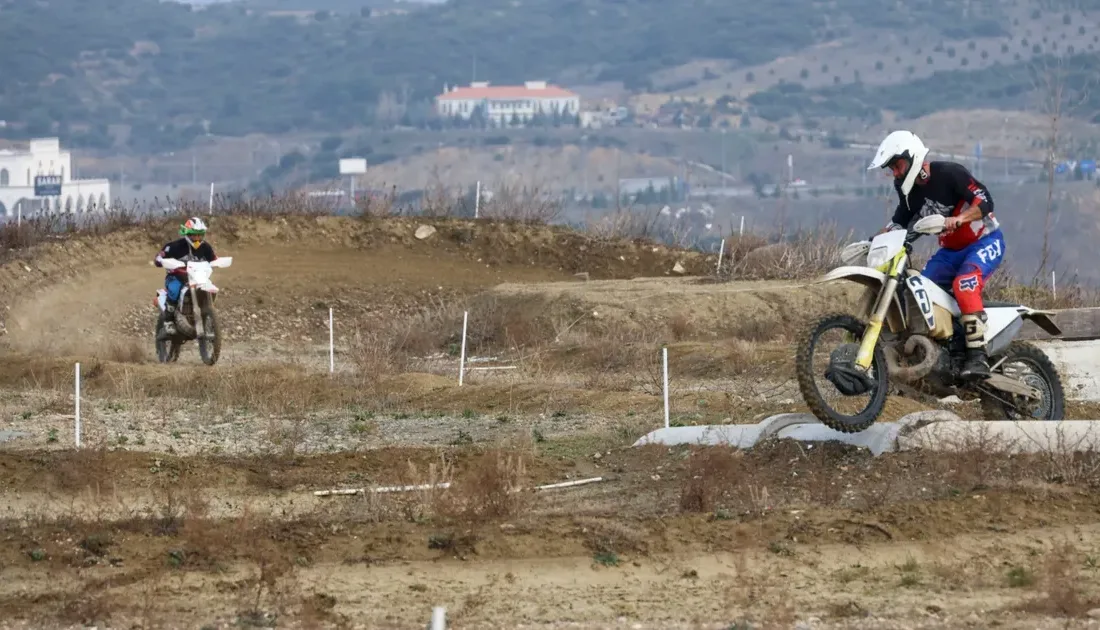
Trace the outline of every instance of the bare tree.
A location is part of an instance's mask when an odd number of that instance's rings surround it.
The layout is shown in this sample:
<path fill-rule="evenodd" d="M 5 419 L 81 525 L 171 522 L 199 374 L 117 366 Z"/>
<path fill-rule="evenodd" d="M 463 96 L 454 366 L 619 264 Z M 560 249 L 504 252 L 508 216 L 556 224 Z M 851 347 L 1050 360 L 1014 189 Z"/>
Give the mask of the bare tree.
<path fill-rule="evenodd" d="M 391 91 L 384 91 L 380 94 L 375 111 L 375 120 L 376 124 L 383 128 L 391 128 L 400 122 L 405 112 L 405 106 Z"/>
<path fill-rule="evenodd" d="M 1073 77 L 1080 81 L 1071 81 L 1071 73 L 1064 56 L 1052 57 L 1047 56 L 1039 59 L 1029 67 L 1032 89 L 1037 99 L 1039 112 L 1047 117 L 1049 124 L 1046 145 L 1045 163 L 1048 187 L 1040 265 L 1036 272 L 1035 279 L 1045 275 L 1047 267 L 1050 263 L 1050 231 L 1055 204 L 1053 195 L 1055 168 L 1059 155 L 1062 151 L 1063 118 L 1071 115 L 1088 100 L 1088 89 L 1091 84 L 1091 78 Z"/>

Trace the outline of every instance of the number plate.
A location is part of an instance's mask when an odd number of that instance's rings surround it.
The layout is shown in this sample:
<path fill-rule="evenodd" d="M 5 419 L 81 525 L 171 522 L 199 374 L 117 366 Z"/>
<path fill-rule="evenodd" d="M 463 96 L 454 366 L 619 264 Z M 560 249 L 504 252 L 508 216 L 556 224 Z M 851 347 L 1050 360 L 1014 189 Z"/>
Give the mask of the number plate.
<path fill-rule="evenodd" d="M 916 300 L 930 331 L 935 328 L 935 318 L 930 297 L 924 288 L 921 276 L 910 276 L 906 281 Z"/>

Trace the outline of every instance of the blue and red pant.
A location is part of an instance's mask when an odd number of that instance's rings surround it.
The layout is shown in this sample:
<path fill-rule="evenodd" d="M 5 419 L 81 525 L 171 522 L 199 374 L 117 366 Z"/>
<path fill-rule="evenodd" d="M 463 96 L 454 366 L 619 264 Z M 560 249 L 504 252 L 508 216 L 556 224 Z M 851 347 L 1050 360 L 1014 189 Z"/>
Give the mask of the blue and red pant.
<path fill-rule="evenodd" d="M 953 292 L 962 314 L 976 313 L 983 310 L 982 290 L 986 281 L 997 269 L 1003 261 L 1005 246 L 1002 231 L 998 229 L 985 235 L 973 244 L 961 250 L 939 249 L 927 262 L 921 274 L 945 290 Z"/>
<path fill-rule="evenodd" d="M 186 276 L 174 274 L 167 274 L 165 280 L 165 287 L 167 294 L 167 300 L 168 304 L 175 305 L 179 299 L 181 291 L 186 281 Z"/>

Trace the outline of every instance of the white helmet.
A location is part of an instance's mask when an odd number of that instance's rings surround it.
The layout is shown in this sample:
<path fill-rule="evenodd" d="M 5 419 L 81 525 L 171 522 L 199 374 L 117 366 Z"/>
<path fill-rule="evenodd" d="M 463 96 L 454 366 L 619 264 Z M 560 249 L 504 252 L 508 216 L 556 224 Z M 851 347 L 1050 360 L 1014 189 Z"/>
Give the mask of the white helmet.
<path fill-rule="evenodd" d="M 904 158 L 908 160 L 910 165 L 904 177 L 901 187 L 902 194 L 908 196 L 922 167 L 929 150 L 917 136 L 909 131 L 899 130 L 891 133 L 882 141 L 873 160 L 867 170 L 872 170 L 889 166 L 896 158 Z"/>

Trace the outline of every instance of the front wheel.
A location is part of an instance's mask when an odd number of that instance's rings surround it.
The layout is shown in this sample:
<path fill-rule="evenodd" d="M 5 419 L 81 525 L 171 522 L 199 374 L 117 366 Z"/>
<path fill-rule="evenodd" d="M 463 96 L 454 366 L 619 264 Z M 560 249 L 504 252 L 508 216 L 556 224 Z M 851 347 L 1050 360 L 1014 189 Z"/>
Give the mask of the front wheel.
<path fill-rule="evenodd" d="M 886 360 L 881 344 L 875 344 L 868 380 L 857 384 L 850 378 L 845 386 L 846 393 L 837 385 L 836 370 L 851 372 L 865 327 L 864 323 L 851 315 L 839 313 L 824 316 L 811 325 L 800 341 L 796 356 L 796 375 L 800 391 L 811 412 L 826 426 L 843 433 L 857 433 L 870 427 L 884 409 L 889 388 L 887 378 Z M 841 344 L 835 350 L 822 352 L 824 361 L 814 365 L 814 353 L 828 333 L 837 333 Z M 830 372 L 834 373 L 831 378 L 825 375 Z"/>
<path fill-rule="evenodd" d="M 155 348 L 158 361 L 162 363 L 168 363 L 177 361 L 182 343 L 177 337 L 163 338 L 165 321 L 165 314 L 162 310 L 156 322 L 155 331 Z"/>
<path fill-rule="evenodd" d="M 1045 352 L 1030 343 L 1019 341 L 1011 343 L 1006 350 L 991 359 L 992 365 L 997 365 L 996 372 L 1025 383 L 1039 390 L 1043 399 L 1035 401 L 1001 391 L 980 393 L 980 398 L 983 415 L 987 420 L 1044 420 L 1055 421 L 1064 419 L 1065 405 L 1064 392 L 1058 371 Z"/>
<path fill-rule="evenodd" d="M 212 307 L 208 304 L 203 310 L 203 335 L 198 341 L 199 350 L 201 359 L 206 365 L 211 366 L 215 364 L 220 356 L 221 342 L 220 332 L 218 328 L 216 317 Z"/>
<path fill-rule="evenodd" d="M 218 358 L 221 354 L 221 332 L 218 328 L 218 319 L 213 310 L 213 300 L 209 294 L 202 294 L 202 334 L 199 338 L 199 355 L 202 359 L 202 363 L 209 365 L 218 364 Z"/>

